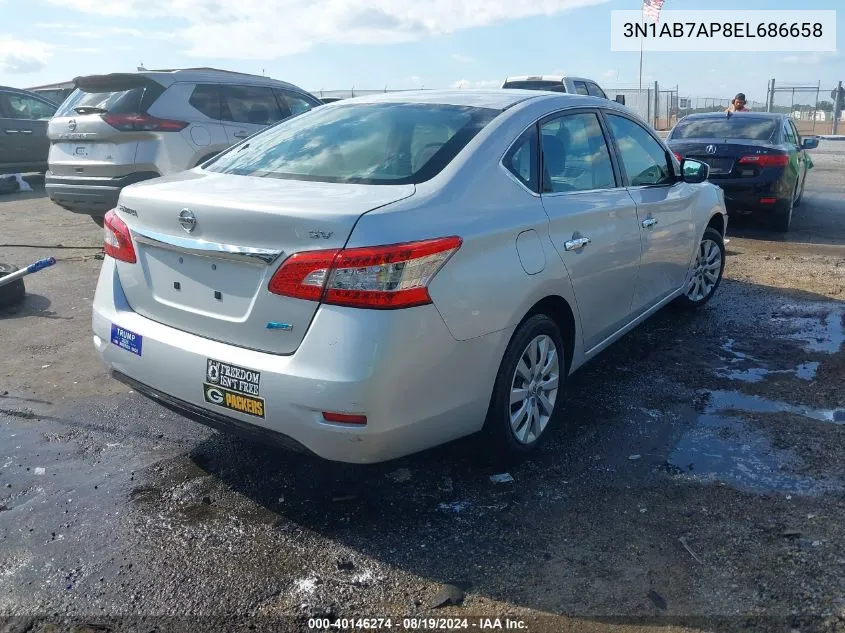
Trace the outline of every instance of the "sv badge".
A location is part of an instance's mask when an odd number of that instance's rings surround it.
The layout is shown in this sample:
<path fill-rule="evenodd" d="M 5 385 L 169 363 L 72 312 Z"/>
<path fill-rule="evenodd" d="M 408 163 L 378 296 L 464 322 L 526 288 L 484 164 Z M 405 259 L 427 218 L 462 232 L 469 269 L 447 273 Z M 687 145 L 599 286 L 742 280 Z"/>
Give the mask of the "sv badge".
<path fill-rule="evenodd" d="M 308 232 L 311 239 L 330 239 L 334 232 L 327 232 L 316 230 L 312 230 Z"/>

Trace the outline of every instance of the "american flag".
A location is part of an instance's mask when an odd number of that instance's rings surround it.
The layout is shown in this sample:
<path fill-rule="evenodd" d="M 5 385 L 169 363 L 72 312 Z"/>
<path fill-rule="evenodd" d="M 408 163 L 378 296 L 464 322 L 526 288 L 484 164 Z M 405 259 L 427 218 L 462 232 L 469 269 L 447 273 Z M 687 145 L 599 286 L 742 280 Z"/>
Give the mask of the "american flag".
<path fill-rule="evenodd" d="M 642 10 L 645 17 L 646 17 L 656 24 L 659 20 L 659 14 L 665 0 L 643 0 Z"/>

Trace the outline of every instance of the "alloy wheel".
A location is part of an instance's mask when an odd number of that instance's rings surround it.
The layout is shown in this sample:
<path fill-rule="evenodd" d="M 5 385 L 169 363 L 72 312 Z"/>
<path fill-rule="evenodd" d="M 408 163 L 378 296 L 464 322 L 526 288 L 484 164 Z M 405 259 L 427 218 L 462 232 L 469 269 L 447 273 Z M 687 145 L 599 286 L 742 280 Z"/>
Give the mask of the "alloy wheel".
<path fill-rule="evenodd" d="M 554 341 L 548 335 L 542 334 L 537 336 L 530 341 L 521 355 L 512 378 L 510 396 L 510 427 L 515 439 L 522 444 L 530 444 L 536 441 L 546 428 L 553 412 L 558 393 L 560 381 L 560 356 Z"/>
<path fill-rule="evenodd" d="M 719 246 L 715 241 L 708 239 L 703 239 L 697 253 L 695 265 L 685 293 L 689 300 L 697 303 L 707 298 L 713 291 L 719 280 L 722 264 L 722 255 Z"/>

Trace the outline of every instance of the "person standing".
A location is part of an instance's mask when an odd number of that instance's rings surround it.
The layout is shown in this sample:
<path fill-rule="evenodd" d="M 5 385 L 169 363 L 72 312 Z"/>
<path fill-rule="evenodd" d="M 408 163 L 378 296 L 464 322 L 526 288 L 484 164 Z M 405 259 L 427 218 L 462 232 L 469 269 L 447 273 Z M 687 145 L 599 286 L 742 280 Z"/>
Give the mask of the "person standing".
<path fill-rule="evenodd" d="M 744 93 L 738 93 L 735 97 L 731 102 L 730 106 L 724 112 L 746 112 L 750 111 L 746 106 L 746 97 Z"/>

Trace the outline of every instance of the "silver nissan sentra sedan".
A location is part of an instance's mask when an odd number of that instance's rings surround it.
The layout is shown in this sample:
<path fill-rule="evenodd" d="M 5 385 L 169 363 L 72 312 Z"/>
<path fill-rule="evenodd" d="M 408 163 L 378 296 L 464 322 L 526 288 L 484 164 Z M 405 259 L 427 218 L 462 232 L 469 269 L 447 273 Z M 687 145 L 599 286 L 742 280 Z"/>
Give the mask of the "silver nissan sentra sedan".
<path fill-rule="evenodd" d="M 720 284 L 725 261 L 724 236 L 727 220 L 722 191 L 707 182 L 708 166 L 688 159 L 680 163 L 642 119 L 613 102 L 587 96 L 512 90 L 389 93 L 328 104 L 273 126 L 188 172 L 127 187 L 105 221 L 105 256 L 93 306 L 94 344 L 114 376 L 167 406 L 210 426 L 268 436 L 330 460 L 362 463 L 384 461 L 481 431 L 493 455 L 516 459 L 536 449 L 561 411 L 561 391 L 569 374 L 670 301 L 697 308 L 708 302 Z"/>

